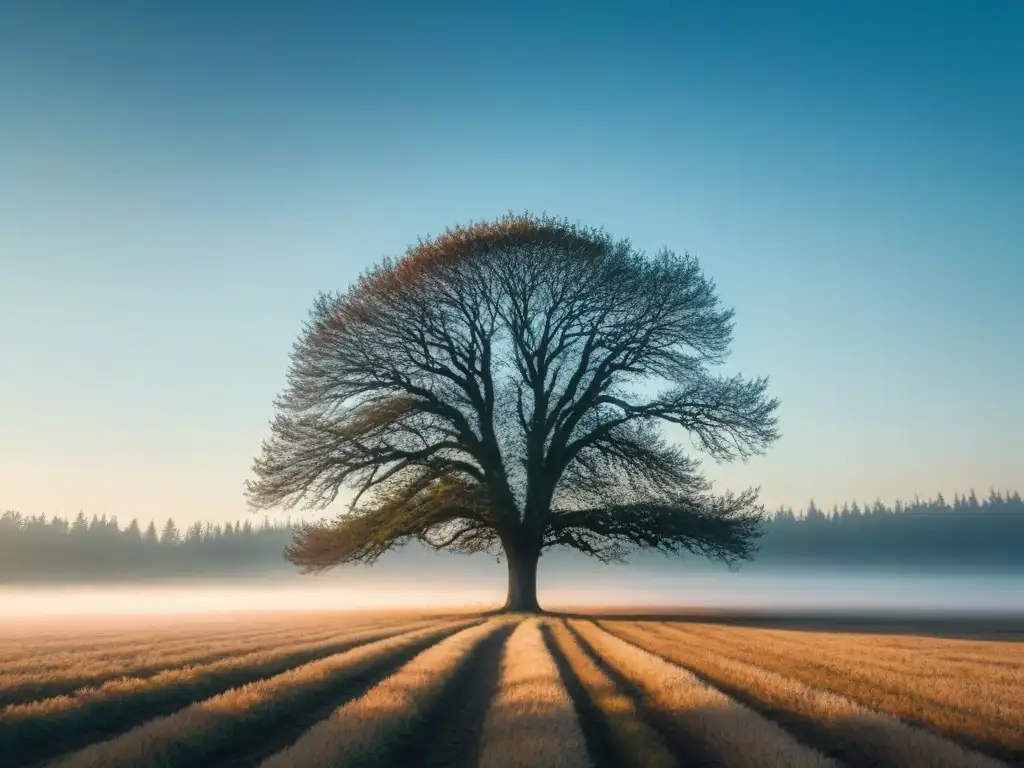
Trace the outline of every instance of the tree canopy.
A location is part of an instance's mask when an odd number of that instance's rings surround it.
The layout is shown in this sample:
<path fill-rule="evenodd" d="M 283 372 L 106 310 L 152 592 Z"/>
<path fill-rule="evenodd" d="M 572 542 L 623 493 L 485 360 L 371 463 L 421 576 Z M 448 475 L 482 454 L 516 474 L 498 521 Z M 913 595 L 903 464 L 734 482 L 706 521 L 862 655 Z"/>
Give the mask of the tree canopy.
<path fill-rule="evenodd" d="M 505 551 L 509 565 L 509 608 L 536 609 L 536 566 L 543 549 L 564 545 L 605 560 L 621 559 L 638 547 L 669 554 L 694 553 L 731 562 L 753 556 L 762 513 L 755 489 L 717 495 L 701 473 L 698 458 L 665 438 L 662 425 L 677 425 L 688 433 L 694 448 L 720 462 L 761 454 L 777 437 L 777 400 L 767 396 L 768 379 L 715 375 L 711 369 L 725 361 L 733 331 L 733 311 L 721 307 L 715 288 L 692 256 L 663 250 L 652 257 L 602 231 L 543 216 L 510 214 L 495 221 L 455 227 L 373 267 L 345 292 L 319 294 L 292 354 L 287 386 L 275 403 L 276 413 L 246 491 L 253 507 L 328 507 L 346 487 L 353 493 L 348 509 L 335 519 L 301 526 L 286 555 L 309 572 L 355 561 L 368 562 L 410 539 L 462 552 Z"/>

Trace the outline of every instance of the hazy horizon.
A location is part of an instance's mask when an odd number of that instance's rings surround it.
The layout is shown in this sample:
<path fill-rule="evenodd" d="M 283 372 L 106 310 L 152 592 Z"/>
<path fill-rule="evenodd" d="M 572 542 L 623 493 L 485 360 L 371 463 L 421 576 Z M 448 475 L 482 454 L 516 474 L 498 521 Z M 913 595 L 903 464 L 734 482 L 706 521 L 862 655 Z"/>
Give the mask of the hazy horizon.
<path fill-rule="evenodd" d="M 544 608 L 586 607 L 718 610 L 855 612 L 954 615 L 987 614 L 1024 615 L 1024 572 L 949 574 L 940 572 L 916 573 L 897 570 L 820 572 L 777 568 L 743 568 L 735 572 L 720 568 L 630 568 L 614 566 L 550 572 L 541 567 L 539 597 Z M 503 566 L 486 570 L 475 568 L 461 576 L 452 570 L 402 579 L 393 571 L 383 576 L 355 566 L 319 576 L 283 575 L 239 579 L 179 580 L 114 584 L 0 585 L 0 613 L 9 617 L 83 616 L 109 614 L 190 614 L 274 611 L 432 609 L 486 610 L 502 606 L 507 579 Z"/>
<path fill-rule="evenodd" d="M 1024 488 L 1024 355 L 1021 350 L 1024 222 L 1024 47 L 1024 5 L 1017 3 L 695 4 L 634 7 L 596 2 L 582 10 L 529 3 L 498 10 L 446 4 L 391 14 L 382 7 L 247 7 L 245 14 L 192 1 L 161 6 L 61 1 L 0 9 L 1 144 L 0 323 L 0 507 L 36 514 L 175 517 L 181 523 L 248 519 L 242 489 L 284 382 L 289 350 L 318 290 L 344 289 L 370 264 L 450 225 L 530 208 L 601 227 L 651 252 L 664 245 L 696 255 L 738 321 L 728 371 L 771 376 L 783 436 L 765 457 L 707 471 L 724 488 L 760 487 L 768 508 L 945 492 Z"/>

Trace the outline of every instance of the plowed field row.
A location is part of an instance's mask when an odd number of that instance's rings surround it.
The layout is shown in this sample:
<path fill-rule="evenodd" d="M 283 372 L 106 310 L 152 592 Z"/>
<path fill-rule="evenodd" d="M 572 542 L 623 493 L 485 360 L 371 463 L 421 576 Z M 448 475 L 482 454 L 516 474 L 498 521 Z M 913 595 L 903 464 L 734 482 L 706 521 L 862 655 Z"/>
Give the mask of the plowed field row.
<path fill-rule="evenodd" d="M 318 627 L 305 630 L 218 636 L 217 643 L 234 644 L 238 652 L 197 664 L 167 667 L 150 675 L 115 679 L 65 695 L 20 703 L 0 710 L 0 766 L 262 766 L 266 768 L 415 765 L 422 766 L 594 768 L 717 765 L 739 768 L 992 768 L 1024 759 L 1023 720 L 1006 694 L 1016 678 L 1018 645 L 974 642 L 967 646 L 918 638 L 941 690 L 926 688 L 908 639 L 860 637 L 666 622 L 507 616 L 450 617 Z M 981 670 L 981 684 L 998 692 L 979 699 L 956 678 L 964 669 Z"/>

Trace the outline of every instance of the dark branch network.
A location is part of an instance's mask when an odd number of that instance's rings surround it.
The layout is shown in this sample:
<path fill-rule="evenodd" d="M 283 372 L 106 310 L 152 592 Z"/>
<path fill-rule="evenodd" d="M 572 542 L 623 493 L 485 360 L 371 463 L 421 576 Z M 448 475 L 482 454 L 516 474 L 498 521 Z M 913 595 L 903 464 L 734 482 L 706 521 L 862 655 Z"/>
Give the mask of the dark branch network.
<path fill-rule="evenodd" d="M 725 361 L 733 331 L 733 312 L 720 306 L 713 282 L 704 276 L 695 258 L 664 250 L 651 257 L 601 231 L 550 218 L 511 214 L 493 222 L 453 228 L 368 271 L 345 293 L 320 295 L 293 353 L 287 388 L 276 402 L 276 415 L 246 491 L 254 507 L 330 506 L 346 488 L 354 499 L 339 518 L 299 529 L 287 557 L 310 572 L 353 561 L 370 562 L 409 539 L 463 552 L 503 550 L 509 560 L 509 608 L 536 610 L 536 562 L 546 547 L 567 546 L 605 560 L 621 559 L 635 548 L 697 553 L 729 562 L 752 557 L 763 514 L 755 490 L 717 496 L 699 471 L 699 461 L 666 438 L 663 426 L 682 428 L 698 451 L 723 462 L 762 453 L 777 437 L 777 400 L 767 397 L 767 379 L 714 375 L 711 369 Z"/>

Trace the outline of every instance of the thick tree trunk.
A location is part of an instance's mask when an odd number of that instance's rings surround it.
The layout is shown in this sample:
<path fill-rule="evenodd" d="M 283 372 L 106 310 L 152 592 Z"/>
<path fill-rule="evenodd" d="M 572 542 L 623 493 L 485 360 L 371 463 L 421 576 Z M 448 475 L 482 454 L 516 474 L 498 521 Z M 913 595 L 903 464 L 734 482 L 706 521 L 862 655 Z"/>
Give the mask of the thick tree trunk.
<path fill-rule="evenodd" d="M 541 613 L 537 598 L 537 570 L 540 553 L 539 548 L 510 545 L 505 544 L 505 551 L 508 567 L 508 589 L 506 602 L 502 609 L 509 611 Z"/>

